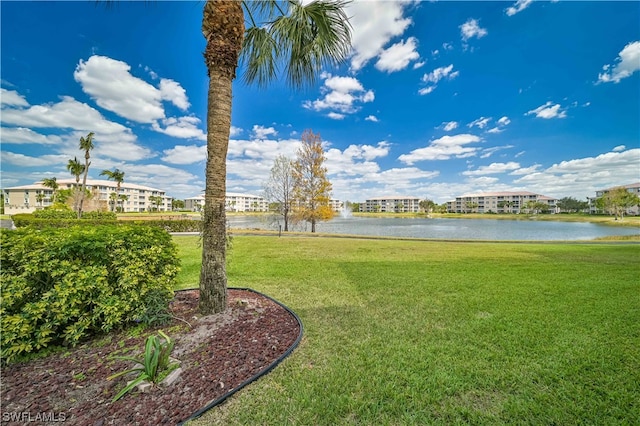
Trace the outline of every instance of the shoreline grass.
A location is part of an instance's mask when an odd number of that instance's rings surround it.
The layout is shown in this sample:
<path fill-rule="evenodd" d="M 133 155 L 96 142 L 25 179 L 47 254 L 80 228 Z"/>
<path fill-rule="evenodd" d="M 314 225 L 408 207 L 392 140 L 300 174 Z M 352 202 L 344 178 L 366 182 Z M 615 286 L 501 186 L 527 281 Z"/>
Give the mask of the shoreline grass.
<path fill-rule="evenodd" d="M 268 238 L 242 235 L 234 238 L 228 265 L 229 287 L 250 287 L 274 297 L 294 310 L 305 324 L 304 342 L 278 368 L 193 424 L 496 424 L 632 424 L 640 415 L 640 335 L 636 324 L 640 307 L 640 244 L 476 243 L 318 238 Z M 197 286 L 200 259 L 198 237 L 175 236 L 184 268 L 179 277 L 181 287 Z"/>

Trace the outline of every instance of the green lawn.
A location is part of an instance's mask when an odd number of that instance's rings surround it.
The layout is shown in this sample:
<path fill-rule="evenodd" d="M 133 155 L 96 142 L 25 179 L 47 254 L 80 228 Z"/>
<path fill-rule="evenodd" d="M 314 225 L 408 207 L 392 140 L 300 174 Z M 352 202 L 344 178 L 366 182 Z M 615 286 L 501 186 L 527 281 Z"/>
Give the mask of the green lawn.
<path fill-rule="evenodd" d="M 298 314 L 306 327 L 300 347 L 275 370 L 193 424 L 332 425 L 336 424 L 389 425 L 424 424 L 635 424 L 640 417 L 640 244 L 567 244 L 453 243 L 321 238 L 288 238 L 235 236 L 228 266 L 229 286 L 254 288 L 283 302 Z M 183 265 L 179 286 L 197 287 L 200 252 L 197 237 L 174 237 L 179 246 Z"/>

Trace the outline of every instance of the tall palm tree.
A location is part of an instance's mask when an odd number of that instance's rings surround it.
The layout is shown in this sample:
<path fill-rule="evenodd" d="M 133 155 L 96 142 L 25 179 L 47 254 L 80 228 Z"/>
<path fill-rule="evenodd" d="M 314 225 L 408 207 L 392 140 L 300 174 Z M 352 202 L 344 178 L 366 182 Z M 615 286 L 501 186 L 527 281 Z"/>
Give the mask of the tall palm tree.
<path fill-rule="evenodd" d="M 242 1 L 208 0 L 204 5 L 202 31 L 207 43 L 204 54 L 209 80 L 207 123 L 207 148 L 206 183 L 202 235 L 203 242 L 199 305 L 200 313 L 209 314 L 225 311 L 226 305 L 226 228 L 225 205 L 226 179 L 226 159 L 231 126 L 232 82 L 235 77 L 240 55 L 245 68 L 244 82 L 265 86 L 276 77 L 279 66 L 283 66 L 287 82 L 295 89 L 314 82 L 322 67 L 339 65 L 346 59 L 351 47 L 351 34 L 349 22 L 343 7 L 348 3 L 342 0 L 319 0 L 303 5 L 297 0 L 279 1 L 275 0 Z"/>
<path fill-rule="evenodd" d="M 51 202 L 55 204 L 56 198 L 56 193 L 57 191 L 59 186 L 57 182 L 57 178 L 55 177 L 51 177 L 53 178 L 44 178 L 42 181 L 42 185 L 48 188 L 52 189 L 52 193 Z"/>
<path fill-rule="evenodd" d="M 90 152 L 94 147 L 93 139 L 94 133 L 90 132 L 86 137 L 80 137 L 79 148 L 85 152 L 85 160 L 83 181 L 77 213 L 79 219 L 82 214 L 83 203 L 85 196 L 86 183 L 89 167 L 91 163 L 90 161 Z"/>
<path fill-rule="evenodd" d="M 76 183 L 76 191 L 78 193 L 80 176 L 84 171 L 85 166 L 79 162 L 75 156 L 73 160 L 70 159 L 66 167 L 69 172 L 75 177 Z M 77 211 L 77 201 L 75 206 L 74 204 L 74 210 Z"/>
<path fill-rule="evenodd" d="M 120 192 L 121 184 L 124 180 L 125 172 L 115 168 L 113 171 L 106 169 L 102 171 L 99 175 L 101 176 L 105 176 L 108 178 L 107 179 L 115 181 L 117 184 L 117 191 L 116 191 L 119 196 Z"/>

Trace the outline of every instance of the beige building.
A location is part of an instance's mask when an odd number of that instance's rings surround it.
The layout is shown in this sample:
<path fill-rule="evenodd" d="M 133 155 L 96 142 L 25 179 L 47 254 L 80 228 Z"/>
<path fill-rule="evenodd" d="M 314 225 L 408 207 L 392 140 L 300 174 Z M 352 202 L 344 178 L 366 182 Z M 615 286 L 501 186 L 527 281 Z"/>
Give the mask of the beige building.
<path fill-rule="evenodd" d="M 226 193 L 225 202 L 227 212 L 264 212 L 268 211 L 268 202 L 262 197 L 249 194 L 233 193 Z M 185 209 L 193 211 L 201 211 L 205 203 L 204 195 L 201 195 L 185 199 Z"/>
<path fill-rule="evenodd" d="M 529 202 L 543 203 L 548 206 L 548 210 L 552 213 L 558 213 L 557 199 L 530 192 L 523 191 L 521 192 L 491 192 L 465 195 L 458 197 L 453 201 L 447 202 L 448 212 L 455 213 L 520 213 L 524 211 Z"/>
<path fill-rule="evenodd" d="M 53 191 L 45 186 L 40 182 L 34 184 L 7 188 L 4 189 L 5 214 L 29 213 L 52 205 Z M 143 212 L 155 209 L 162 211 L 170 211 L 173 198 L 167 196 L 163 190 L 130 183 L 122 182 L 119 193 L 127 198 L 119 202 L 117 206 L 122 207 L 124 212 Z M 87 179 L 86 188 L 94 194 L 92 201 L 87 201 L 88 207 L 85 211 L 101 209 L 110 211 L 113 207 L 110 194 L 117 192 L 117 185 L 115 181 Z M 58 190 L 70 189 L 76 186 L 75 179 L 61 179 L 56 181 L 59 186 Z M 161 201 L 156 205 L 151 197 L 160 197 Z"/>
<path fill-rule="evenodd" d="M 403 213 L 410 212 L 414 213 L 419 212 L 420 208 L 419 205 L 420 199 L 416 197 L 400 196 L 390 196 L 388 197 L 377 197 L 366 200 L 361 206 L 363 212 L 394 212 Z"/>
<path fill-rule="evenodd" d="M 590 199 L 590 213 L 596 213 L 597 209 L 595 205 L 595 200 L 602 197 L 603 195 L 612 190 L 620 186 L 613 187 L 596 191 L 596 195 L 594 199 Z M 635 183 L 626 185 L 620 185 L 623 187 L 629 192 L 638 195 L 640 198 L 640 181 Z M 627 209 L 626 214 L 629 215 L 640 215 L 640 206 L 634 206 Z"/>

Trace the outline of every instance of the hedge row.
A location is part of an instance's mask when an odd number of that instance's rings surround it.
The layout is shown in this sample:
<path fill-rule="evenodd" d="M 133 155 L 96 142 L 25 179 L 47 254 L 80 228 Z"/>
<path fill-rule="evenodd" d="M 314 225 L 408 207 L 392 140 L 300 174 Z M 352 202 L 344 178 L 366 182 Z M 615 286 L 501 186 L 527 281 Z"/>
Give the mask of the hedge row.
<path fill-rule="evenodd" d="M 94 226 L 104 224 L 123 226 L 148 226 L 161 228 L 169 232 L 200 232 L 202 222 L 198 220 L 190 220 L 186 219 L 176 220 L 154 220 L 122 221 L 98 218 L 92 219 L 88 218 L 79 220 L 75 219 L 66 219 L 38 218 L 31 214 L 17 214 L 12 216 L 13 223 L 17 228 L 30 227 L 37 229 L 54 228 L 65 228 L 73 226 L 87 225 Z"/>
<path fill-rule="evenodd" d="M 74 345 L 87 336 L 120 328 L 135 322 L 153 323 L 168 319 L 168 303 L 173 297 L 173 288 L 179 267 L 176 247 L 167 231 L 152 227 L 103 225 L 91 227 L 79 226 L 62 229 L 53 228 L 38 230 L 29 227 L 12 231 L 0 230 L 2 241 L 0 277 L 2 281 L 0 308 L 2 358 L 9 362 L 16 357 L 55 344 Z"/>

